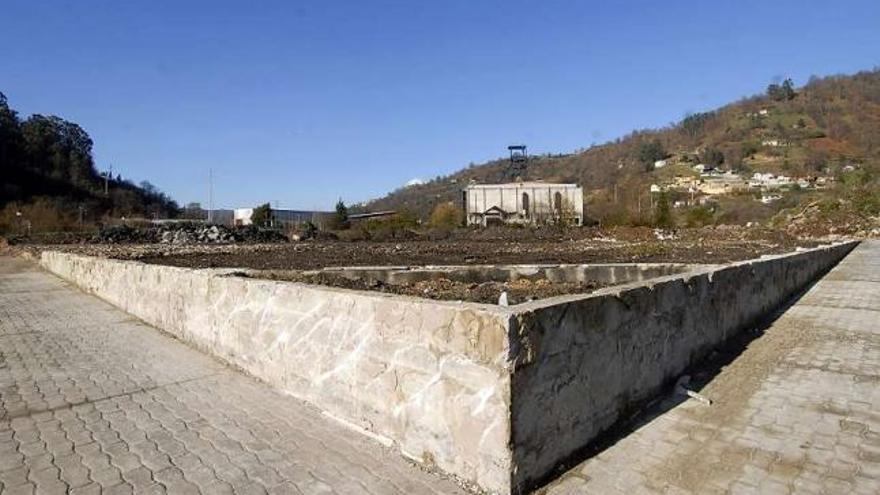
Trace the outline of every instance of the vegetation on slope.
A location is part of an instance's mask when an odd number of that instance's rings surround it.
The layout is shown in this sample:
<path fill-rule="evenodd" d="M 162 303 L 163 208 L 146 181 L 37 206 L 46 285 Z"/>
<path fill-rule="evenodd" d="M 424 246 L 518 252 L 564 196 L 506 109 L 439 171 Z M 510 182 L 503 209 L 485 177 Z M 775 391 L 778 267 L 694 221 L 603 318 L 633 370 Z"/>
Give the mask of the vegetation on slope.
<path fill-rule="evenodd" d="M 0 92 L 0 169 L 3 179 L 0 189 L 0 231 L 18 231 L 26 225 L 35 230 L 61 230 L 75 228 L 111 217 L 164 217 L 177 215 L 178 207 L 174 201 L 147 182 L 136 185 L 118 176 L 105 178 L 96 170 L 92 154 L 92 141 L 88 134 L 77 124 L 55 116 L 34 115 L 22 120 L 16 111 L 9 107 L 6 97 Z"/>
<path fill-rule="evenodd" d="M 839 179 L 854 168 L 865 174 L 868 194 L 877 194 L 876 180 L 880 156 L 880 69 L 847 76 L 813 78 L 801 88 L 795 88 L 790 80 L 769 86 L 766 94 L 747 98 L 715 110 L 686 116 L 682 121 L 661 129 L 636 131 L 622 138 L 573 154 L 532 157 L 521 179 L 580 183 L 587 193 L 587 214 L 606 223 L 649 223 L 656 215 L 648 209 L 650 185 L 678 175 L 694 174 L 690 166 L 700 163 L 716 165 L 747 175 L 757 172 L 783 174 L 796 177 L 825 175 Z M 460 205 L 461 191 L 469 182 L 490 183 L 516 180 L 507 169 L 507 160 L 496 160 L 418 185 L 401 188 L 366 205 L 370 210 L 407 209 L 426 219 L 436 204 L 452 201 Z M 796 207 L 804 200 L 817 201 L 814 194 L 791 194 L 773 206 L 762 205 L 751 198 L 721 198 L 719 206 L 708 219 L 719 222 L 741 222 L 767 219 L 782 209 Z M 670 166 L 655 170 L 654 162 L 668 157 Z M 706 212 L 685 213 L 697 222 Z M 836 189 L 819 194 L 825 199 L 842 191 Z"/>

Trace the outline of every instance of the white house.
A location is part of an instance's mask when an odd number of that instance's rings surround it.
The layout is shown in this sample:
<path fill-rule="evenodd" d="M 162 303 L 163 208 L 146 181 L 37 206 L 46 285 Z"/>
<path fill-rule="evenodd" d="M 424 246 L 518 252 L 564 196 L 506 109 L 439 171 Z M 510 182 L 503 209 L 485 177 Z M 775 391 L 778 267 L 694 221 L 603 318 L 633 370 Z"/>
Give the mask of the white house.
<path fill-rule="evenodd" d="M 578 225 L 583 224 L 583 189 L 576 184 L 548 183 L 535 181 L 498 184 L 472 184 L 462 191 L 462 201 L 468 225 L 484 225 L 510 223 L 530 224 L 563 222 Z"/>
<path fill-rule="evenodd" d="M 789 177 L 781 175 L 777 176 L 771 173 L 754 173 L 751 180 L 749 182 L 749 187 L 756 188 L 763 188 L 772 189 L 789 186 L 793 183 L 792 179 Z"/>

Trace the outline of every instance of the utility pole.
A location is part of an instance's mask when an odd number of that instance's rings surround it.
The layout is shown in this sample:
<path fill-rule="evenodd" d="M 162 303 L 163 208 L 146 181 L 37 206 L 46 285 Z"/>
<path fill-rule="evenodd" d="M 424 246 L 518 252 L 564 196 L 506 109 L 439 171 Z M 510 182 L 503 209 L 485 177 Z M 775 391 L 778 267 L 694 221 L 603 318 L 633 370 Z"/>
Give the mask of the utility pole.
<path fill-rule="evenodd" d="M 209 200 L 207 220 L 209 224 L 213 222 L 213 212 L 214 208 L 213 201 L 213 170 L 209 167 L 209 177 L 208 181 L 209 191 Z"/>
<path fill-rule="evenodd" d="M 105 196 L 109 196 L 109 186 L 108 188 L 109 179 L 112 174 L 113 167 L 111 162 L 109 167 L 109 171 L 104 172 L 104 192 Z"/>

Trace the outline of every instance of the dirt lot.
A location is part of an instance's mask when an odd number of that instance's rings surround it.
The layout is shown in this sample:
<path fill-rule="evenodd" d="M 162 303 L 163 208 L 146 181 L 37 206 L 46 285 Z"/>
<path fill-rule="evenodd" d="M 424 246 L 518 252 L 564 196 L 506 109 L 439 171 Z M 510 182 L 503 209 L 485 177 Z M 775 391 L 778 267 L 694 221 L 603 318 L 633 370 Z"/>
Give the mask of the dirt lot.
<path fill-rule="evenodd" d="M 507 282 L 488 281 L 481 283 L 471 283 L 443 278 L 421 281 L 409 284 L 387 284 L 377 280 L 361 279 L 353 280 L 331 273 L 323 272 L 319 273 L 285 272 L 269 271 L 250 276 L 275 280 L 281 280 L 361 290 L 368 290 L 441 300 L 457 300 L 493 304 L 498 304 L 503 291 L 507 293 L 507 300 L 510 305 L 559 295 L 588 293 L 605 286 L 597 281 L 591 281 L 580 283 L 554 283 L 544 279 L 535 280 L 519 279 Z"/>
<path fill-rule="evenodd" d="M 818 242 L 796 239 L 781 232 L 762 228 L 717 227 L 671 231 L 659 231 L 647 228 L 594 229 L 590 228 L 566 230 L 509 228 L 460 231 L 441 239 L 420 238 L 415 240 L 388 242 L 311 241 L 294 243 L 245 245 L 64 245 L 50 248 L 123 259 L 133 259 L 155 264 L 197 268 L 245 268 L 276 271 L 305 270 L 345 266 L 402 266 L 543 263 L 550 264 L 566 263 L 639 262 L 722 263 L 793 251 L 798 247 L 814 247 Z M 442 280 L 393 287 L 368 281 L 355 282 L 323 274 L 319 277 L 288 273 L 283 277 L 309 283 L 390 292 L 439 299 L 455 299 L 497 303 L 501 291 L 506 291 L 512 304 L 532 299 L 564 294 L 588 292 L 600 287 L 597 283 L 575 284 L 554 284 L 544 281 L 471 284 Z M 29 246 L 18 249 L 41 250 L 51 246 Z"/>
<path fill-rule="evenodd" d="M 671 232 L 661 232 L 650 229 L 629 228 L 611 230 L 581 229 L 564 232 L 535 231 L 527 229 L 503 229 L 483 231 L 470 231 L 441 240 L 422 240 L 391 242 L 309 242 L 263 246 L 237 246 L 224 250 L 207 248 L 161 253 L 144 252 L 135 257 L 145 262 L 190 267 L 235 267 L 276 270 L 295 269 L 305 270 L 336 266 L 391 266 L 477 264 L 554 263 L 645 262 L 719 263 L 755 258 L 763 254 L 788 252 L 798 247 L 813 247 L 817 242 L 798 240 L 776 231 L 761 229 L 730 228 L 688 229 Z"/>

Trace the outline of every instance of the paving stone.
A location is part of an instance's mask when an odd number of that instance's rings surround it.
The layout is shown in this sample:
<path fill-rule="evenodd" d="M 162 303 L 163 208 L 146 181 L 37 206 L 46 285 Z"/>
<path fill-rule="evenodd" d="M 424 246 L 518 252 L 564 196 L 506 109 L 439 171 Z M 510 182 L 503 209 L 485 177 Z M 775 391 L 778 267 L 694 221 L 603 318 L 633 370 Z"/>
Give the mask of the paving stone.
<path fill-rule="evenodd" d="M 366 472 L 375 474 L 373 487 L 381 487 L 383 493 L 464 493 L 456 484 L 413 467 L 398 454 L 320 415 L 312 408 L 235 371 L 101 301 L 21 260 L 0 256 L 0 384 L 0 481 L 3 495 L 18 493 L 85 493 L 267 493 L 343 493 L 366 492 L 354 479 Z M 302 473 L 320 472 L 332 465 L 337 478 L 318 479 Z"/>
<path fill-rule="evenodd" d="M 864 242 L 784 312 L 765 332 L 708 383 L 704 391 L 724 391 L 736 397 L 734 402 L 725 403 L 726 396 L 712 397 L 718 403 L 708 407 L 689 402 L 650 411 L 638 427 L 599 455 L 586 460 L 545 488 L 547 493 L 649 493 L 662 486 L 662 493 L 880 493 L 880 362 L 880 240 Z M 769 352 L 762 342 L 784 342 L 789 346 Z M 744 391 L 726 387 L 726 383 L 745 384 L 753 388 Z M 749 355 L 750 370 L 735 364 Z M 876 439 L 873 454 L 865 448 L 870 439 Z M 637 478 L 635 486 L 620 481 Z M 697 429 L 704 434 L 682 436 Z M 797 339 L 785 339 L 785 334 L 797 334 Z"/>

